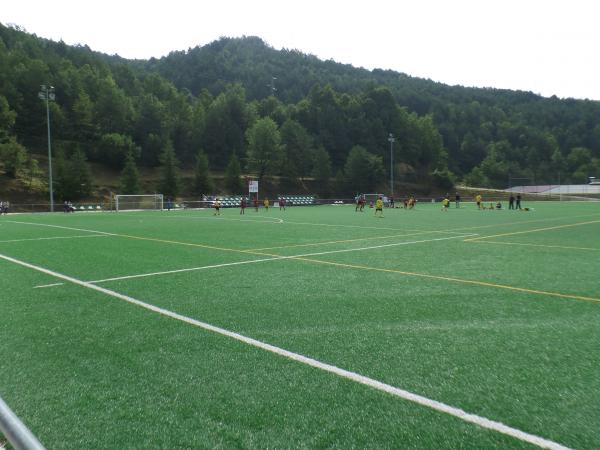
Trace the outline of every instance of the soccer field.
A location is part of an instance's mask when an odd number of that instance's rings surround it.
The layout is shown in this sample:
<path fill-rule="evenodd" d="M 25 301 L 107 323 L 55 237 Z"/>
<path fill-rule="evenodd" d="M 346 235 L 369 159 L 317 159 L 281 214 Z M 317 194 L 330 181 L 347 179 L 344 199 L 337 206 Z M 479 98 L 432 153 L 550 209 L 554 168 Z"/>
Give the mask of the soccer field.
<path fill-rule="evenodd" d="M 384 218 L 374 218 L 372 208 L 358 214 L 352 206 L 297 207 L 264 211 L 226 209 L 216 218 L 210 210 L 155 212 L 16 215 L 0 216 L 0 395 L 48 449 L 159 448 L 563 448 L 593 449 L 600 447 L 600 202 L 528 202 L 531 211 L 478 211 L 472 203 L 442 213 L 439 204 L 421 204 L 414 210 L 384 210 Z"/>

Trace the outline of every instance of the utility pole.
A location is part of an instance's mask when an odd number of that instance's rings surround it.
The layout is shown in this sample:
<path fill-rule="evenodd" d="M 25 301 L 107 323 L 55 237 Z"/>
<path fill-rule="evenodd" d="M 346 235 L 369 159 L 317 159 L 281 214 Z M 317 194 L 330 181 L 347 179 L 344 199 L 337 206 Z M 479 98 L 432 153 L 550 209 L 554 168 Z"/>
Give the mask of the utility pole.
<path fill-rule="evenodd" d="M 395 139 L 392 133 L 389 133 L 388 140 L 390 143 L 390 181 L 391 195 L 393 198 L 394 192 L 394 187 L 393 166 L 393 145 L 395 141 Z"/>
<path fill-rule="evenodd" d="M 51 141 L 50 113 L 49 110 L 49 101 L 55 101 L 54 87 L 49 85 L 41 85 L 41 91 L 38 93 L 38 97 L 46 102 L 47 122 L 48 153 L 49 179 L 50 208 L 50 212 L 54 212 L 53 182 L 52 177 L 52 164 Z"/>

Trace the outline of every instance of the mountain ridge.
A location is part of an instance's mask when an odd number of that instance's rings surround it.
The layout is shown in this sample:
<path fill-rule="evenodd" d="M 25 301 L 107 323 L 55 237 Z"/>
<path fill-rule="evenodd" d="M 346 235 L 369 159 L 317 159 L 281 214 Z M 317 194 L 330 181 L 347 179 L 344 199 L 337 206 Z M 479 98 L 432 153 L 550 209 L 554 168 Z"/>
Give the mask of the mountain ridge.
<path fill-rule="evenodd" d="M 249 130 L 264 119 L 273 120 L 280 144 L 278 168 L 272 167 L 272 176 L 298 178 L 312 176 L 318 164 L 330 164 L 329 176 L 344 193 L 352 189 L 350 155 L 356 145 L 366 151 L 353 152 L 367 158 L 363 163 L 380 175 L 370 177 L 370 183 L 385 187 L 381 173 L 389 163 L 388 133 L 396 135 L 396 167 L 407 182 L 432 183 L 441 173 L 446 185 L 454 179 L 481 186 L 504 187 L 511 178 L 525 178 L 537 182 L 554 182 L 562 175 L 562 180 L 580 182 L 600 172 L 600 101 L 548 98 L 526 91 L 454 86 L 390 70 L 358 68 L 289 49 L 275 50 L 259 37 L 222 38 L 205 45 L 146 60 L 133 60 L 94 51 L 86 45 L 71 46 L 0 25 L 0 139 L 16 141 L 31 153 L 43 153 L 45 144 L 45 109 L 36 95 L 42 83 L 54 84 L 58 100 L 50 105 L 53 121 L 53 136 L 57 150 L 69 157 L 79 151 L 90 160 L 121 168 L 127 153 L 132 152 L 138 165 L 153 166 L 160 164 L 162 153 L 170 147 L 183 164 L 193 164 L 199 150 L 205 151 L 213 168 L 223 171 L 234 154 L 251 173 L 253 156 Z"/>

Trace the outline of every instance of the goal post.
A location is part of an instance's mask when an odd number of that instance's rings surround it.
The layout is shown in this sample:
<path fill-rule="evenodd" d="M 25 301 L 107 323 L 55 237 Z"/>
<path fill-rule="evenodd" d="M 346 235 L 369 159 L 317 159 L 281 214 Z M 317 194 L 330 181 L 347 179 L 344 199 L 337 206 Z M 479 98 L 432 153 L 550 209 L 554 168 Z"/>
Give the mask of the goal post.
<path fill-rule="evenodd" d="M 380 197 L 384 198 L 383 197 L 383 194 L 373 193 L 369 194 L 362 194 L 363 197 L 367 205 L 371 204 L 372 203 L 374 204 L 376 200 Z"/>
<path fill-rule="evenodd" d="M 123 195 L 117 194 L 115 197 L 115 211 L 134 210 L 163 210 L 163 194 L 137 195 Z"/>

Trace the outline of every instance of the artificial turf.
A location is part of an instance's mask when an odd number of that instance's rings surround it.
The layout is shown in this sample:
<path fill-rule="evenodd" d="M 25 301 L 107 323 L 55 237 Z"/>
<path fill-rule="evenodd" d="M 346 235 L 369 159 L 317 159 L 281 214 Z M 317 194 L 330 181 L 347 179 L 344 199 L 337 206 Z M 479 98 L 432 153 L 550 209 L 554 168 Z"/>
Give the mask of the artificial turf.
<path fill-rule="evenodd" d="M 470 203 L 443 213 L 437 204 L 420 205 L 412 211 L 386 209 L 383 220 L 349 206 L 301 207 L 239 214 L 237 209 L 227 209 L 217 218 L 208 210 L 160 212 L 16 215 L 0 216 L 0 254 L 85 281 L 144 274 L 156 275 L 102 282 L 98 285 L 145 302 L 346 369 L 574 448 L 598 448 L 600 421 L 600 329 L 599 253 L 600 203 L 542 202 L 528 205 L 533 211 L 478 211 Z M 0 394 L 48 448 L 527 448 L 529 444 L 247 345 L 137 307 L 70 282 L 47 288 L 36 287 L 64 281 L 1 259 L 2 289 L 0 296 Z M 182 269 L 196 269 L 177 273 L 156 273 Z"/>

